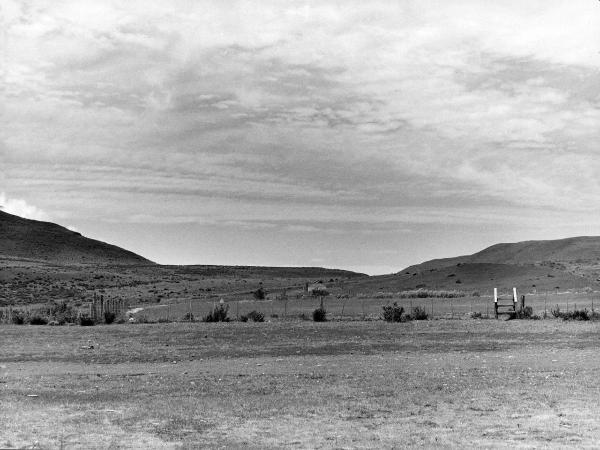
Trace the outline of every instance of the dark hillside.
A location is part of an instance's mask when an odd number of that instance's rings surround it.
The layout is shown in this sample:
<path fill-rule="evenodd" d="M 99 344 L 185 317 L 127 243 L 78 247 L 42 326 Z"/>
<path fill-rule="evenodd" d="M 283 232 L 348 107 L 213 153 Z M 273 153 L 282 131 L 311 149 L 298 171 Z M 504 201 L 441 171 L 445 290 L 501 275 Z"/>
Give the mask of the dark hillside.
<path fill-rule="evenodd" d="M 26 219 L 0 211 L 0 258 L 21 259 L 49 262 L 60 264 L 107 264 L 114 265 L 155 264 L 150 261 L 134 253 L 113 245 L 84 237 L 79 233 L 71 231 L 57 224 Z"/>

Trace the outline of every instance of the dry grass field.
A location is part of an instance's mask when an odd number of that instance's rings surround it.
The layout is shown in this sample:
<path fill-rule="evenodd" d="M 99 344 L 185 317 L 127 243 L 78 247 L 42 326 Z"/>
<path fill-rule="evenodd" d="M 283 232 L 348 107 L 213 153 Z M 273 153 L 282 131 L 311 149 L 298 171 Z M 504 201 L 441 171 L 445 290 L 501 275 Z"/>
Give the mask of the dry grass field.
<path fill-rule="evenodd" d="M 391 324 L 380 321 L 362 321 L 319 323 L 283 320 L 263 323 L 128 324 L 90 327 L 0 326 L 0 404 L 0 447 L 75 448 L 397 448 L 409 447 L 452 448 L 534 448 L 595 447 L 600 439 L 600 385 L 596 376 L 599 369 L 600 324 L 596 322 L 461 320 L 438 320 Z"/>

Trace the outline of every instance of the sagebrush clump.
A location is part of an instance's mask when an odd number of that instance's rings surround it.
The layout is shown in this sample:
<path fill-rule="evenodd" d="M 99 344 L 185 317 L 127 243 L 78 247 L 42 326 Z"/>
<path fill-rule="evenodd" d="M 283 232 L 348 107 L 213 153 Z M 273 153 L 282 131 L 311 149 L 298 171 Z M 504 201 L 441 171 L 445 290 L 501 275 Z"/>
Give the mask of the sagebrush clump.
<path fill-rule="evenodd" d="M 321 307 L 318 308 L 314 310 L 312 315 L 313 317 L 313 321 L 318 322 L 323 322 L 327 321 L 325 308 Z"/>
<path fill-rule="evenodd" d="M 410 320 L 428 320 L 428 314 L 425 309 L 426 308 L 419 306 L 417 306 L 412 309 L 411 315 L 407 318 Z"/>
<path fill-rule="evenodd" d="M 392 322 L 401 322 L 403 318 L 402 316 L 404 312 L 404 308 L 398 305 L 396 301 L 391 305 L 387 305 L 383 306 L 383 312 L 382 314 L 385 321 Z"/>
<path fill-rule="evenodd" d="M 220 305 L 214 307 L 214 309 L 207 315 L 203 319 L 204 322 L 229 322 L 230 320 L 228 317 L 229 305 L 220 304 Z"/>
<path fill-rule="evenodd" d="M 248 322 L 246 321 L 251 320 L 253 322 L 264 322 L 265 320 L 265 315 L 262 313 L 258 311 L 250 311 L 249 313 L 244 316 L 241 317 L 247 319 L 245 320 L 242 319 L 243 322 Z"/>

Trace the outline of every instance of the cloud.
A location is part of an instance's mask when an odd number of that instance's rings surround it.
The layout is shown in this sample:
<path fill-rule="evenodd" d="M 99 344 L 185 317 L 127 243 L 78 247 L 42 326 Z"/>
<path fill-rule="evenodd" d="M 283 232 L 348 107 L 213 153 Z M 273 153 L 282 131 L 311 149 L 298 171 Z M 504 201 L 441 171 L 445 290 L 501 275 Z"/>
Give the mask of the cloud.
<path fill-rule="evenodd" d="M 4 192 L 0 192 L 0 207 L 4 212 L 25 218 L 30 219 L 44 221 L 48 221 L 50 217 L 46 212 L 32 205 L 28 204 L 25 200 L 12 198 L 8 198 Z"/>
<path fill-rule="evenodd" d="M 391 223 L 390 229 L 405 230 L 414 223 L 475 223 L 485 227 L 497 220 L 496 211 L 503 211 L 511 224 L 539 224 L 541 210 L 563 224 L 571 213 L 588 223 L 590 207 L 600 201 L 596 149 L 600 136 L 600 98 L 598 91 L 600 12 L 597 2 L 522 2 L 511 0 L 490 5 L 474 0 L 381 2 L 277 2 L 217 1 L 131 2 L 78 0 L 61 2 L 8 2 L 5 9 L 6 37 L 3 129 L 1 133 L 3 189 L 19 198 L 35 199 L 38 206 L 69 222 L 79 216 L 121 223 L 198 224 L 248 230 L 300 231 L 341 230 L 365 234 L 379 222 Z M 355 228 L 340 226 L 339 221 L 359 223 Z"/>

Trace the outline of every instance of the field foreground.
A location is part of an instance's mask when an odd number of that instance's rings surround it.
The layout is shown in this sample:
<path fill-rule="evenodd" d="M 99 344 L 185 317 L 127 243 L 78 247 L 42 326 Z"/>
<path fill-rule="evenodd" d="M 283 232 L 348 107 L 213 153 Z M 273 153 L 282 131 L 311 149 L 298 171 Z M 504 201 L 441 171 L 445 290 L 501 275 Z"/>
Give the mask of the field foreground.
<path fill-rule="evenodd" d="M 277 447 L 296 448 L 513 447 L 534 448 L 595 447 L 600 440 L 600 385 L 598 381 L 600 324 L 557 321 L 439 320 L 407 323 L 361 322 L 192 323 L 66 327 L 0 326 L 0 447 L 71 448 L 254 448 Z"/>

